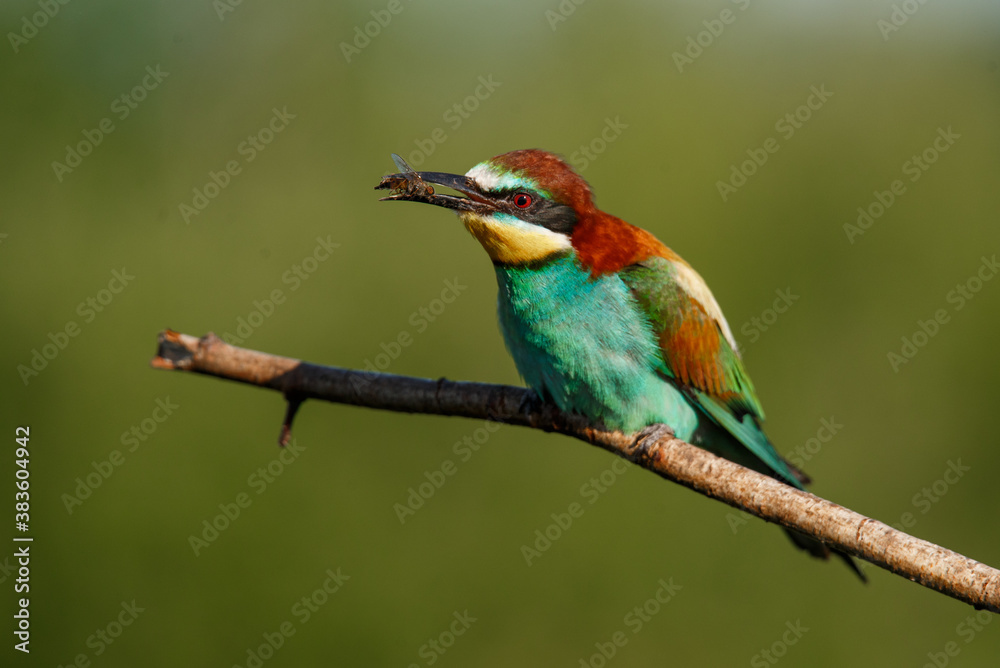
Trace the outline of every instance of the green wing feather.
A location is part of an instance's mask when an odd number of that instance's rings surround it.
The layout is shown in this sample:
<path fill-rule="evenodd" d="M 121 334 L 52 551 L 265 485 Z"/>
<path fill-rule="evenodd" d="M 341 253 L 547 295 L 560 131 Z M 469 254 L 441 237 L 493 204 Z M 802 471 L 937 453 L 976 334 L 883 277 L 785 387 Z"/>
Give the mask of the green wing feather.
<path fill-rule="evenodd" d="M 693 402 L 713 421 L 736 439 L 774 472 L 791 484 L 802 488 L 799 479 L 770 443 L 759 424 L 765 415 L 738 353 L 726 335 L 728 328 L 704 281 L 692 270 L 664 257 L 651 257 L 620 272 L 620 276 L 630 289 L 659 339 L 665 374 L 686 391 Z M 696 299 L 700 295 L 708 304 Z"/>
<path fill-rule="evenodd" d="M 663 365 L 662 373 L 686 392 L 693 404 L 709 417 L 712 423 L 733 438 L 723 437 L 722 443 L 709 441 L 703 445 L 723 456 L 761 472 L 773 474 L 799 489 L 804 489 L 805 475 L 791 467 L 776 451 L 760 427 L 763 413 L 749 377 L 744 368 L 720 309 L 700 276 L 680 260 L 656 256 L 629 267 L 620 272 L 659 338 Z M 794 544 L 816 557 L 826 559 L 831 552 L 841 559 L 865 582 L 866 577 L 852 558 L 811 537 L 785 528 Z"/>

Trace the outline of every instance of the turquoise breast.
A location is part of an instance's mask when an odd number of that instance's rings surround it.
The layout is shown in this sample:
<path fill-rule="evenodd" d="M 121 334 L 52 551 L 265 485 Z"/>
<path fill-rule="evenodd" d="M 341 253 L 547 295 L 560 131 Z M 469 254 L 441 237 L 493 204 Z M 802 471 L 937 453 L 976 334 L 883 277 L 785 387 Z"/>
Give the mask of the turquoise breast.
<path fill-rule="evenodd" d="M 665 368 L 653 331 L 625 284 L 614 273 L 592 278 L 579 264 L 573 251 L 537 267 L 495 265 L 499 289 L 498 317 L 506 345 L 523 379 L 536 392 L 551 399 L 564 411 L 580 413 L 613 429 L 631 432 L 660 421 L 672 427 L 679 438 L 689 439 L 698 425 L 698 416 L 679 391 L 663 375 Z"/>

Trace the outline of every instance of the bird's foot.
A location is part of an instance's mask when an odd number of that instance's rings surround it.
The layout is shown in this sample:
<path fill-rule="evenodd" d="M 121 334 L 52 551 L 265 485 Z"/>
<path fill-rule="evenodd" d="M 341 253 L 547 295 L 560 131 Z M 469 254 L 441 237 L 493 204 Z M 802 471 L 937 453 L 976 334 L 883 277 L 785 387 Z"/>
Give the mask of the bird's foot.
<path fill-rule="evenodd" d="M 674 438 L 675 434 L 674 430 L 666 424 L 661 423 L 658 423 L 648 426 L 636 433 L 636 443 L 639 444 L 649 441 L 654 443 L 662 438 Z"/>
<path fill-rule="evenodd" d="M 670 438 L 675 438 L 675 433 L 673 429 L 665 424 L 657 423 L 646 427 L 635 434 L 633 450 L 633 461 L 637 462 L 642 459 L 650 459 L 653 455 L 653 446 L 663 439 Z"/>
<path fill-rule="evenodd" d="M 541 411 L 545 403 L 543 399 L 533 390 L 528 390 L 524 395 L 522 400 L 518 408 L 518 412 L 527 415 L 538 413 Z"/>

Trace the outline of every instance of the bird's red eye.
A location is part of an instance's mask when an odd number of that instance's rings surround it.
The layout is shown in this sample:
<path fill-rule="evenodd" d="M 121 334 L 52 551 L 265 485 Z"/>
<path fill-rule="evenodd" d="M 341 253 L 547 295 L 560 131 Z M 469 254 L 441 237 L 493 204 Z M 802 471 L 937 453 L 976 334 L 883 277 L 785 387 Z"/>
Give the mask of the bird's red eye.
<path fill-rule="evenodd" d="M 531 196 L 525 193 L 518 193 L 513 197 L 513 202 L 516 207 L 524 209 L 530 206 L 532 202 Z"/>

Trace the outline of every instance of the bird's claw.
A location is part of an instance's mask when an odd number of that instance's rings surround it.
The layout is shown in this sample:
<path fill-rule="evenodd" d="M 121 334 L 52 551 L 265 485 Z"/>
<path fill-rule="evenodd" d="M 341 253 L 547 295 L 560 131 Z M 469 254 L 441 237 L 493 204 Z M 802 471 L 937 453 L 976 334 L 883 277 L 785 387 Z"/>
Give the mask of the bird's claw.
<path fill-rule="evenodd" d="M 637 445 L 653 444 L 664 438 L 675 438 L 675 433 L 673 429 L 665 424 L 657 423 L 644 428 L 637 433 L 635 441 Z"/>
<path fill-rule="evenodd" d="M 527 415 L 533 415 L 538 413 L 543 409 L 544 402 L 538 394 L 532 390 L 528 390 L 525 394 L 518 408 L 518 412 Z"/>

